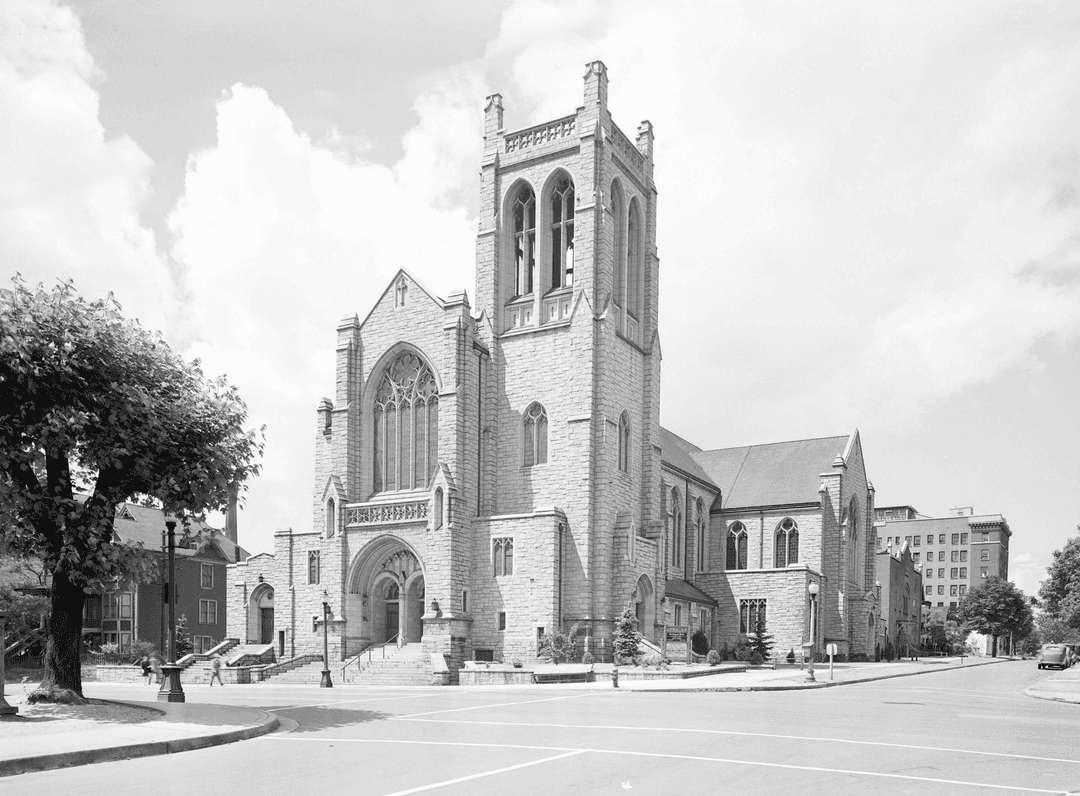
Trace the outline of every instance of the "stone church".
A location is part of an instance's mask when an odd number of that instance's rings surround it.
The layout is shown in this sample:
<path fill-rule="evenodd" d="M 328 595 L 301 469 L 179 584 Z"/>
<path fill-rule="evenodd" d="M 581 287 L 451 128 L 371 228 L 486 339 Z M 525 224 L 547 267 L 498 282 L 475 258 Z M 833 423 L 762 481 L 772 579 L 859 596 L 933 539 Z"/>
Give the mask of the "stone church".
<path fill-rule="evenodd" d="M 875 633 L 873 489 L 866 477 L 859 434 L 706 452 L 661 427 L 657 247 L 652 125 L 645 120 L 630 138 L 610 118 L 606 66 L 596 61 L 586 68 L 583 105 L 567 116 L 512 133 L 504 130 L 502 96 L 488 97 L 485 114 L 474 306 L 464 291 L 437 298 L 410 271 L 400 270 L 365 318 L 347 317 L 337 327 L 335 393 L 317 409 L 312 532 L 277 532 L 273 551 L 233 565 L 229 573 L 229 637 L 272 645 L 282 658 L 322 652 L 324 601 L 331 658 L 338 663 L 386 641 L 445 656 L 452 672 L 468 660 L 532 660 L 542 633 L 578 626 L 578 649 L 611 661 L 613 622 L 631 604 L 645 640 L 659 644 L 668 625 L 704 630 L 713 645 L 730 644 L 762 622 L 781 655 L 810 639 L 810 582 L 820 585 L 818 643 L 835 642 L 842 654 L 872 654 Z"/>

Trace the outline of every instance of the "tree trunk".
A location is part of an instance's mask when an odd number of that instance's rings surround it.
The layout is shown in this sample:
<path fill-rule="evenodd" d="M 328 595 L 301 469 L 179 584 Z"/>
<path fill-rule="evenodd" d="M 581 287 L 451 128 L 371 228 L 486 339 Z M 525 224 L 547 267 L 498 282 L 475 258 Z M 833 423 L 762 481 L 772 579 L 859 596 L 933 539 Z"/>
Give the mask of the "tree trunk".
<path fill-rule="evenodd" d="M 51 590 L 51 608 L 45 656 L 45 669 L 41 685 L 28 696 L 28 702 L 61 702 L 73 704 L 86 704 L 82 694 L 81 668 L 82 616 L 85 595 L 82 588 L 71 583 L 65 572 L 54 572 Z"/>

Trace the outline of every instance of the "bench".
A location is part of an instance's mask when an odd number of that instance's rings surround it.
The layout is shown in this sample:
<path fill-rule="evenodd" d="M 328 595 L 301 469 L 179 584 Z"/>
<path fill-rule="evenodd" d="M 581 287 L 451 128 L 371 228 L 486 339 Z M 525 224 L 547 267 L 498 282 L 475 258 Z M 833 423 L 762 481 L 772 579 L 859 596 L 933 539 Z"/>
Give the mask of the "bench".
<path fill-rule="evenodd" d="M 564 670 L 548 669 L 533 672 L 531 681 L 535 684 L 562 683 L 585 683 L 594 681 L 594 673 L 587 669 L 583 669 L 566 667 Z"/>

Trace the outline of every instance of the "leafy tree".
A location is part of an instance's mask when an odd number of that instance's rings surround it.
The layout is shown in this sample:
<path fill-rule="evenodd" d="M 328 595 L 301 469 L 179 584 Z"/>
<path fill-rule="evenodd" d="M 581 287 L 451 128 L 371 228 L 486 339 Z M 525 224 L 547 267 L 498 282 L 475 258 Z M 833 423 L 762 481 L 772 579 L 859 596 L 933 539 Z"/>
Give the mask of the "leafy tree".
<path fill-rule="evenodd" d="M 1045 614 L 1061 621 L 1073 628 L 1080 629 L 1080 535 L 1069 539 L 1063 548 L 1053 553 L 1053 560 L 1047 571 L 1047 579 L 1040 585 L 1039 598 Z"/>
<path fill-rule="evenodd" d="M 613 643 L 615 663 L 632 662 L 639 654 L 639 645 L 641 637 L 636 628 L 637 622 L 633 607 L 629 603 L 615 623 Z"/>
<path fill-rule="evenodd" d="M 1080 629 L 1071 626 L 1061 619 L 1044 612 L 1040 614 L 1036 621 L 1037 628 L 1040 644 L 1059 643 L 1080 643 Z"/>
<path fill-rule="evenodd" d="M 181 615 L 177 620 L 175 635 L 176 642 L 175 659 L 177 660 L 188 654 L 193 653 L 194 647 L 190 632 L 187 627 L 186 615 Z"/>
<path fill-rule="evenodd" d="M 538 647 L 538 658 L 556 664 L 572 661 L 576 656 L 576 638 L 579 627 L 576 623 L 570 630 L 569 634 L 565 634 L 557 629 L 550 633 L 543 634 Z"/>
<path fill-rule="evenodd" d="M 1033 617 L 1030 605 L 1024 594 L 1011 583 L 998 577 L 990 577 L 983 583 L 969 590 L 961 600 L 958 608 L 960 620 L 968 630 L 972 630 L 993 636 L 993 655 L 997 656 L 997 637 L 1011 634 L 1017 639 L 1021 639 L 1031 632 L 1033 625 Z"/>
<path fill-rule="evenodd" d="M 751 653 L 757 653 L 763 662 L 768 661 L 771 656 L 771 650 L 773 645 L 772 636 L 765 634 L 764 622 L 759 618 L 753 632 L 750 637 L 749 641 Z"/>
<path fill-rule="evenodd" d="M 0 541 L 13 554 L 38 556 L 51 577 L 49 631 L 42 684 L 28 700 L 83 702 L 80 664 L 81 616 L 86 592 L 105 591 L 105 586 L 146 573 L 149 556 L 140 548 L 113 543 L 113 523 L 117 505 L 142 495 L 181 515 L 226 507 L 231 492 L 257 471 L 263 442 L 258 432 L 244 430 L 247 408 L 224 379 L 205 380 L 197 362 L 187 365 L 156 335 L 125 319 L 113 297 L 89 303 L 79 297 L 69 281 L 47 291 L 40 286 L 30 291 L 17 275 L 10 289 L 0 290 L 0 507 Z"/>
<path fill-rule="evenodd" d="M 710 645 L 707 636 L 703 630 L 699 629 L 694 632 L 691 638 L 691 643 L 692 651 L 698 655 L 706 655 L 710 649 Z"/>

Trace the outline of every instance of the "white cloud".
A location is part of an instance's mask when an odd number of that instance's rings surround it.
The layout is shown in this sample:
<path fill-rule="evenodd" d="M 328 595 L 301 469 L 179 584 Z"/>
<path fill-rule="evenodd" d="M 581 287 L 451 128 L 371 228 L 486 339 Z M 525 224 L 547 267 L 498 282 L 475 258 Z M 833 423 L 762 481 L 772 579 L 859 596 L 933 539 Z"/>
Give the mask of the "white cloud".
<path fill-rule="evenodd" d="M 0 259 L 7 277 L 18 270 L 31 283 L 54 284 L 56 279 L 74 279 L 78 290 L 91 299 L 113 291 L 129 316 L 139 317 L 149 328 L 168 329 L 178 307 L 166 261 L 157 252 L 153 233 L 140 223 L 139 212 L 147 191 L 152 161 L 127 135 L 107 139 L 98 115 L 98 94 L 93 85 L 96 74 L 77 19 L 70 10 L 42 0 L 13 0 L 0 5 L 0 187 Z"/>
<path fill-rule="evenodd" d="M 226 372 L 248 402 L 253 421 L 268 425 L 268 443 L 263 474 L 253 483 L 243 524 L 248 545 L 260 550 L 270 547 L 269 532 L 279 527 L 310 528 L 314 415 L 319 398 L 333 395 L 335 330 L 338 319 L 357 313 L 363 317 L 399 267 L 409 267 L 439 293 L 472 286 L 472 237 L 476 224 L 454 200 L 467 171 L 475 173 L 478 131 L 482 129 L 482 87 L 474 73 L 459 69 L 417 100 L 418 124 L 405 135 L 402 160 L 392 167 L 364 161 L 361 147 L 345 154 L 337 140 L 321 145 L 295 130 L 288 115 L 261 88 L 235 85 L 217 105 L 217 144 L 189 159 L 184 193 L 168 223 L 174 238 L 173 255 L 183 269 L 189 317 L 196 340 L 189 352 L 202 358 L 207 373 Z"/>

